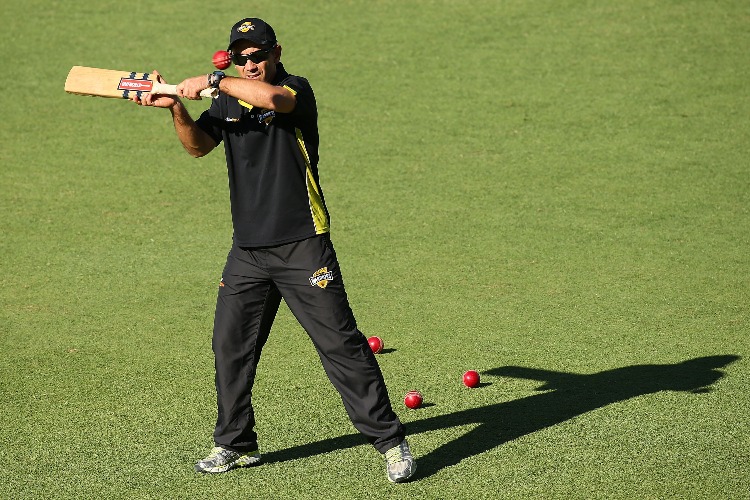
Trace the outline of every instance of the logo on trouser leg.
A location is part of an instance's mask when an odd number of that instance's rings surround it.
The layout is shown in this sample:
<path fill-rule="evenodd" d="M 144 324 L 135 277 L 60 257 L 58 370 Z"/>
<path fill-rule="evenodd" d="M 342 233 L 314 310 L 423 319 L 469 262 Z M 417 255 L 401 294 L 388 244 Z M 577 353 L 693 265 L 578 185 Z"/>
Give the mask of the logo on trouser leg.
<path fill-rule="evenodd" d="M 326 288 L 329 282 L 333 280 L 333 273 L 326 268 L 328 267 L 323 267 L 315 272 L 309 279 L 312 286 L 317 286 L 321 288 Z"/>

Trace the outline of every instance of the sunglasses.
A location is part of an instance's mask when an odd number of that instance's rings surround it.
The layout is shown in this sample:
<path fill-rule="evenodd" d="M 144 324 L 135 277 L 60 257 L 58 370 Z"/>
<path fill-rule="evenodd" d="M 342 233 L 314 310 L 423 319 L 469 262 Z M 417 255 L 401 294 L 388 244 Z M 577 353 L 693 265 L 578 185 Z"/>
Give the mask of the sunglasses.
<path fill-rule="evenodd" d="M 254 64 L 258 64 L 264 61 L 268 58 L 268 55 L 273 48 L 273 47 L 268 48 L 255 51 L 249 54 L 239 54 L 231 53 L 231 59 L 234 64 L 238 66 L 245 66 L 248 61 L 252 61 Z"/>

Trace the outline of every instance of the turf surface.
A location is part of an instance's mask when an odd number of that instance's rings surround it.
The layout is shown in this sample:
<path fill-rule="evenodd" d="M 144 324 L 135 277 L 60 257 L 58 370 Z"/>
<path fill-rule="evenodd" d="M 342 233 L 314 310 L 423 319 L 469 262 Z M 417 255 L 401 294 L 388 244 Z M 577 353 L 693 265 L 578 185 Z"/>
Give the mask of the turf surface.
<path fill-rule="evenodd" d="M 748 60 L 750 7 L 739 1 L 386 1 L 275 2 L 250 11 L 246 2 L 224 2 L 220 8 L 191 0 L 164 2 L 27 1 L 3 5 L 0 147 L 0 350 L 0 498 L 749 498 L 750 474 L 748 334 L 750 207 Z M 161 72 L 171 81 L 211 71 L 210 56 L 226 43 L 228 26 L 250 14 L 266 18 L 279 34 L 288 71 L 309 77 L 318 98 L 321 138 L 321 180 L 332 216 L 333 234 L 360 329 L 385 339 L 386 351 L 379 358 L 395 407 L 408 426 L 420 469 L 415 481 L 397 487 L 386 482 L 381 457 L 355 433 L 306 336 L 283 307 L 260 365 L 254 400 L 266 465 L 215 477 L 196 476 L 191 465 L 208 451 L 215 410 L 210 336 L 215 290 L 231 238 L 225 168 L 220 151 L 198 161 L 187 157 L 174 137 L 167 113 L 118 101 L 65 95 L 62 84 L 71 65 Z M 425 408 L 405 409 L 400 397 L 412 388 L 425 394 Z M 459 383 L 466 369 L 480 370 L 483 385 L 470 391 Z M 209 103 L 188 103 L 196 117 Z"/>

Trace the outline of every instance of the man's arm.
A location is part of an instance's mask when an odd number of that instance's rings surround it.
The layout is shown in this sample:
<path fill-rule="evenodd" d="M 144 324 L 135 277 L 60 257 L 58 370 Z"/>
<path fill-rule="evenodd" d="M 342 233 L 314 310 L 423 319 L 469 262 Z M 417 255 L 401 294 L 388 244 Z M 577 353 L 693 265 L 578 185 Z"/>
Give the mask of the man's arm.
<path fill-rule="evenodd" d="M 219 90 L 221 92 L 241 100 L 259 108 L 272 110 L 282 113 L 289 113 L 294 110 L 296 103 L 296 97 L 289 89 L 262 81 L 226 76 L 221 80 Z M 177 85 L 178 95 L 191 99 L 197 99 L 201 90 L 208 88 L 207 76 L 197 76 L 185 80 Z"/>
<path fill-rule="evenodd" d="M 171 112 L 176 133 L 185 150 L 192 156 L 197 158 L 205 155 L 212 151 L 217 145 L 213 138 L 197 126 L 182 102 L 177 99 L 175 104 L 169 108 Z"/>
<path fill-rule="evenodd" d="M 201 129 L 195 122 L 179 98 L 164 95 L 145 93 L 141 99 L 135 94 L 130 99 L 142 106 L 150 106 L 170 109 L 175 130 L 180 141 L 187 152 L 192 156 L 197 158 L 205 155 L 214 149 L 217 145 L 213 138 Z M 157 77 L 157 81 L 164 82 L 160 74 L 156 70 L 152 73 Z"/>
<path fill-rule="evenodd" d="M 289 89 L 264 82 L 257 81 L 234 77 L 226 77 L 220 81 L 220 91 L 249 103 L 260 108 L 272 110 L 282 113 L 289 113 L 294 110 L 296 103 L 296 97 Z"/>

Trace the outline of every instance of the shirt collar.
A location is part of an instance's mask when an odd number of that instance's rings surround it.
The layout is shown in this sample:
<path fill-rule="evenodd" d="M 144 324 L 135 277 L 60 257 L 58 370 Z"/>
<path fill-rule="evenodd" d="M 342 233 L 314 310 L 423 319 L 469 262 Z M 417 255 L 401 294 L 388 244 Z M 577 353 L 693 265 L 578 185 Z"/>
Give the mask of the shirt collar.
<path fill-rule="evenodd" d="M 276 74 L 273 83 L 273 85 L 277 85 L 287 77 L 288 75 L 282 63 L 280 61 L 276 66 Z"/>

